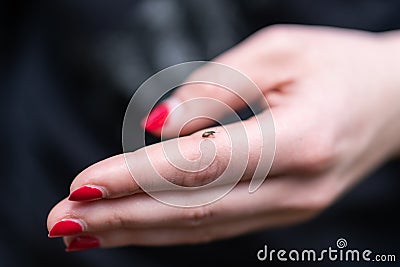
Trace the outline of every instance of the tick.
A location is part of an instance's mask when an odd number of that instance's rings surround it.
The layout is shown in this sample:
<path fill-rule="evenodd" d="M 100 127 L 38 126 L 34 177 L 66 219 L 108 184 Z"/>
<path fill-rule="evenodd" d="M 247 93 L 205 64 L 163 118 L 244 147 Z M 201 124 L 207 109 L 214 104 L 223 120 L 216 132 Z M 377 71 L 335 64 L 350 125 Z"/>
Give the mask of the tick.
<path fill-rule="evenodd" d="M 203 138 L 207 138 L 215 135 L 213 134 L 217 132 L 211 130 L 209 131 L 205 131 L 202 135 Z"/>

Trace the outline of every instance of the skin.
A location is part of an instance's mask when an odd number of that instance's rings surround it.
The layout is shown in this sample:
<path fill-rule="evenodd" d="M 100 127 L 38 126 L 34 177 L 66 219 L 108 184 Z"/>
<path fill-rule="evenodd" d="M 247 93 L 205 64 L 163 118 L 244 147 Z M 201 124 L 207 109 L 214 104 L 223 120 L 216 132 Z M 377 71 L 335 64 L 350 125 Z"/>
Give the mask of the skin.
<path fill-rule="evenodd" d="M 82 171 L 74 180 L 70 188 L 71 192 L 83 185 L 93 185 L 103 189 L 106 199 L 82 203 L 63 200 L 56 205 L 49 214 L 47 224 L 49 231 L 59 220 L 71 218 L 79 220 L 84 227 L 84 234 L 98 238 L 102 247 L 111 247 L 129 245 L 167 245 L 205 242 L 240 235 L 252 231 L 296 223 L 310 219 L 326 208 L 374 169 L 385 161 L 398 155 L 400 148 L 400 106 L 398 102 L 400 98 L 400 33 L 394 31 L 380 34 L 323 27 L 295 26 L 273 26 L 261 30 L 214 60 L 233 67 L 248 75 L 260 88 L 271 106 L 276 130 L 276 151 L 273 164 L 267 179 L 255 193 L 248 194 L 249 179 L 257 164 L 260 141 L 256 137 L 249 140 L 250 150 L 250 160 L 243 178 L 231 192 L 220 200 L 209 205 L 192 208 L 178 208 L 162 204 L 141 191 L 132 178 L 125 164 L 123 155 L 118 155 L 99 162 Z M 161 144 L 151 146 L 151 156 L 155 158 L 156 169 L 166 178 L 186 186 L 204 184 L 216 178 L 229 159 L 225 131 L 215 126 L 214 142 L 217 146 L 217 157 L 208 169 L 195 175 L 180 173 L 163 158 Z M 201 90 L 192 90 L 182 87 L 172 96 L 181 102 L 199 96 L 211 97 L 224 102 L 234 109 L 239 109 L 243 103 L 223 90 L 211 86 L 199 85 Z M 190 134 L 179 138 L 182 154 L 195 159 L 198 155 L 197 147 L 209 122 L 205 120 L 196 120 L 184 127 L 181 134 Z M 254 119 L 244 121 L 247 131 L 258 131 Z M 66 236 L 64 240 L 67 246 L 76 236 Z M 194 106 L 185 115 L 189 117 L 199 107 Z M 232 134 L 237 125 L 232 125 Z"/>

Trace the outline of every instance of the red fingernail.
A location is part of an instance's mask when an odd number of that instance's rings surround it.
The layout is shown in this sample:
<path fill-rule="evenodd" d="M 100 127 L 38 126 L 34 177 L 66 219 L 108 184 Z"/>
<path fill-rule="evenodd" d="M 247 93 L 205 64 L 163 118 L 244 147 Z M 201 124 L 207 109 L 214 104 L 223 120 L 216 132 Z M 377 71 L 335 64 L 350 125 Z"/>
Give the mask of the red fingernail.
<path fill-rule="evenodd" d="M 142 125 L 144 125 L 145 130 L 149 131 L 153 131 L 158 130 L 163 126 L 167 117 L 169 113 L 169 108 L 167 104 L 166 103 L 162 103 L 158 105 L 150 112 L 149 116 L 142 121 Z"/>
<path fill-rule="evenodd" d="M 50 237 L 58 237 L 72 235 L 80 233 L 83 231 L 81 224 L 75 221 L 71 220 L 63 220 L 58 222 L 53 226 L 48 235 Z"/>
<path fill-rule="evenodd" d="M 99 189 L 94 187 L 88 186 L 83 186 L 73 191 L 70 195 L 68 199 L 71 201 L 87 201 L 99 199 L 103 198 L 103 192 Z"/>
<path fill-rule="evenodd" d="M 100 245 L 100 243 L 98 239 L 94 237 L 88 236 L 80 236 L 74 239 L 73 239 L 66 249 L 67 252 L 85 250 L 99 247 Z"/>

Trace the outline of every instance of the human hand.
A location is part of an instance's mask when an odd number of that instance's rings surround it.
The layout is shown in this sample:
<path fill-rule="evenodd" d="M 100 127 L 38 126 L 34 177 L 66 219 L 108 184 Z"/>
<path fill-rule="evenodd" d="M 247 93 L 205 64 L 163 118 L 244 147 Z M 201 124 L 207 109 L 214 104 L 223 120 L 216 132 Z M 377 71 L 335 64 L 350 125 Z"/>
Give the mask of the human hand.
<path fill-rule="evenodd" d="M 164 245 L 205 242 L 237 235 L 256 230 L 299 222 L 313 217 L 329 205 L 370 171 L 399 151 L 400 108 L 397 103 L 400 95 L 398 48 L 398 40 L 390 34 L 378 34 L 321 27 L 287 26 L 273 26 L 260 31 L 214 60 L 233 67 L 248 75 L 259 87 L 269 103 L 274 117 L 276 145 L 275 158 L 267 180 L 255 193 L 249 194 L 248 184 L 258 162 L 260 142 L 254 117 L 244 122 L 247 131 L 255 134 L 249 139 L 250 159 L 241 182 L 225 197 L 208 205 L 190 208 L 181 208 L 165 205 L 144 194 L 132 178 L 122 154 L 92 165 L 77 176 L 71 186 L 71 201 L 65 198 L 53 208 L 48 218 L 48 228 L 52 236 L 63 236 L 69 250 L 81 249 L 100 246 L 107 247 L 130 245 Z M 228 137 L 223 128 L 216 127 L 217 134 L 213 140 L 216 146 L 216 158 L 207 169 L 194 175 L 181 172 L 170 165 L 164 157 L 161 144 L 151 145 L 149 155 L 155 159 L 155 166 L 163 177 L 181 185 L 192 186 L 208 183 L 218 177 L 226 166 L 230 156 Z M 161 120 L 171 107 L 169 103 L 177 103 L 197 97 L 206 97 L 221 101 L 235 109 L 241 108 L 244 102 L 226 91 L 212 86 L 202 85 L 197 91 L 184 86 L 176 91 L 173 96 L 174 101 L 167 101 L 157 116 L 150 116 L 146 128 L 159 135 L 161 122 L 154 122 L 154 118 Z M 196 120 L 183 127 L 182 134 L 196 133 L 179 139 L 183 154 L 190 158 L 196 158 L 200 155 L 197 149 L 203 131 L 194 132 L 209 125 L 210 121 Z M 201 106 L 193 106 L 191 110 L 168 119 L 163 130 L 167 135 L 175 132 L 177 127 L 192 117 Z M 140 161 L 141 151 L 133 152 L 131 156 Z M 233 124 L 230 133 L 234 134 L 237 125 Z M 81 193 L 85 188 L 91 191 L 85 195 Z M 87 202 L 78 200 L 97 199 Z"/>

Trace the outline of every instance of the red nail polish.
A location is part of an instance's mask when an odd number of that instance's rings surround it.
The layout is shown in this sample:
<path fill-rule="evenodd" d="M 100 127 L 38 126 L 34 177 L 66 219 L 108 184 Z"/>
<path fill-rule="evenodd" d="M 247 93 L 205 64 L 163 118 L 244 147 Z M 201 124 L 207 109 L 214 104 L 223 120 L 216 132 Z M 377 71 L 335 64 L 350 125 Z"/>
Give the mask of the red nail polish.
<path fill-rule="evenodd" d="M 96 248 L 100 246 L 100 243 L 98 239 L 94 237 L 88 236 L 79 236 L 72 240 L 72 241 L 68 246 L 66 249 L 67 252 L 73 251 L 88 250 L 86 249 Z"/>
<path fill-rule="evenodd" d="M 150 112 L 150 113 L 148 117 L 142 122 L 144 125 L 145 130 L 149 131 L 153 131 L 158 130 L 163 126 L 167 117 L 169 113 L 169 108 L 167 104 L 166 103 L 162 103 L 158 105 Z"/>
<path fill-rule="evenodd" d="M 48 236 L 51 237 L 58 237 L 72 235 L 77 234 L 82 232 L 82 226 L 78 222 L 70 220 L 63 220 L 58 222 L 54 225 L 50 231 Z"/>
<path fill-rule="evenodd" d="M 68 199 L 71 201 L 87 201 L 99 199 L 103 198 L 103 192 L 97 188 L 89 186 L 83 186 L 73 191 L 70 195 Z"/>

